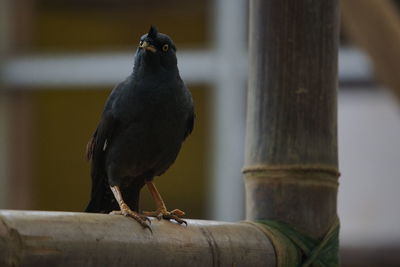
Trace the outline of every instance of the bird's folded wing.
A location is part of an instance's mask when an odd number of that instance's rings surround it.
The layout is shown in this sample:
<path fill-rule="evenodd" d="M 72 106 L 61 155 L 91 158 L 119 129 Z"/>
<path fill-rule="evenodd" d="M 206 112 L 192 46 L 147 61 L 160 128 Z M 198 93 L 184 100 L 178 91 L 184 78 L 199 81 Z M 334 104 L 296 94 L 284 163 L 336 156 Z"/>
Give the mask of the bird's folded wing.
<path fill-rule="evenodd" d="M 102 116 L 101 120 L 93 136 L 89 141 L 86 154 L 88 159 L 92 161 L 91 166 L 92 188 L 92 199 L 97 191 L 102 191 L 98 188 L 103 188 L 106 180 L 105 155 L 107 149 L 110 144 L 115 133 L 118 124 L 116 119 L 109 113 L 105 112 Z"/>
<path fill-rule="evenodd" d="M 86 148 L 86 156 L 88 160 L 97 160 L 103 157 L 105 151 L 106 151 L 107 147 L 111 140 L 114 132 L 117 125 L 117 120 L 109 113 L 103 113 L 101 120 L 95 132 L 89 141 Z"/>

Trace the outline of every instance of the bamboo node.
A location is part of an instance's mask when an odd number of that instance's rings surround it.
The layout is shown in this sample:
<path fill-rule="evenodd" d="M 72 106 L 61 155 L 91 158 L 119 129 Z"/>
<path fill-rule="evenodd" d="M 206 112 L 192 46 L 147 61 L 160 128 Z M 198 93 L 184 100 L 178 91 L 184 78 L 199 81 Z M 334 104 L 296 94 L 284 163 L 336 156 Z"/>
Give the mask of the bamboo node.
<path fill-rule="evenodd" d="M 338 178 L 340 174 L 337 168 L 321 165 L 309 165 L 305 166 L 299 165 L 275 165 L 271 166 L 265 165 L 253 165 L 242 169 L 242 173 L 245 175 L 246 181 L 255 181 L 259 183 L 276 183 L 276 182 L 289 184 L 306 185 L 317 185 L 334 187 L 338 187 Z"/>
<path fill-rule="evenodd" d="M 272 171 L 281 171 L 302 172 L 324 172 L 339 177 L 340 173 L 336 167 L 329 166 L 325 165 L 317 165 L 319 164 L 311 165 L 264 165 L 258 164 L 260 165 L 255 165 L 247 166 L 242 168 L 242 173 L 246 174 L 247 173 L 255 172 Z"/>

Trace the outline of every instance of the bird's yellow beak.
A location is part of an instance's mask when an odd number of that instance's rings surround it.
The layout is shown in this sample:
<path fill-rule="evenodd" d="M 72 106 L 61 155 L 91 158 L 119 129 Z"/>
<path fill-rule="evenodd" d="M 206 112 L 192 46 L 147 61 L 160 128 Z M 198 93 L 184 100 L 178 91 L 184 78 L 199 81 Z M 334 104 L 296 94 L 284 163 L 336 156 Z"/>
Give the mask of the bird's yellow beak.
<path fill-rule="evenodd" d="M 155 47 L 148 42 L 147 41 L 143 41 L 139 46 L 139 47 L 152 52 L 154 53 L 158 50 Z"/>

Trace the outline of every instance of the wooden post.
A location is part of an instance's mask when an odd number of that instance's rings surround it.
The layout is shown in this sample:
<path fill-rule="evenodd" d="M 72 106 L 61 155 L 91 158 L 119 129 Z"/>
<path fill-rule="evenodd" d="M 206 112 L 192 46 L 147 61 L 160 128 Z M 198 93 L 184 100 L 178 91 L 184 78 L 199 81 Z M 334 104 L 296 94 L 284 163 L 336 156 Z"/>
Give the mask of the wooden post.
<path fill-rule="evenodd" d="M 247 219 L 251 220 L 268 219 L 284 222 L 313 238 L 321 238 L 336 219 L 337 181 L 338 176 L 337 137 L 337 66 L 339 19 L 338 0 L 315 1 L 311 0 L 251 0 L 250 7 L 249 57 L 250 63 L 247 111 L 246 148 L 244 175 L 246 187 Z"/>
<path fill-rule="evenodd" d="M 32 110 L 32 93 L 28 91 L 20 90 L 21 88 L 12 87 L 0 78 L 0 113 L 0 147 L 0 177 L 0 206 L 19 209 L 24 208 L 30 208 L 32 203 L 31 198 L 32 188 L 31 183 L 32 177 L 32 143 L 31 143 L 33 115 Z M 20 48 L 29 44 L 32 24 L 32 14 L 34 1 L 30 0 L 21 2 L 21 1 L 4 0 L 0 2 L 0 70 L 9 60 L 11 55 L 15 54 L 16 47 Z M 18 188 L 18 194 L 14 194 L 15 188 Z"/>

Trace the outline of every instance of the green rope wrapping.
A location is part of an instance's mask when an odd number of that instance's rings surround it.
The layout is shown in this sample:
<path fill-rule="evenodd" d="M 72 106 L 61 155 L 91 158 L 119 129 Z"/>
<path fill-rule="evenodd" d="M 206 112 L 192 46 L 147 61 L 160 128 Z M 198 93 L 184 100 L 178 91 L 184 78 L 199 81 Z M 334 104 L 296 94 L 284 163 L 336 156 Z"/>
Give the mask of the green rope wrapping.
<path fill-rule="evenodd" d="M 310 266 L 317 267 L 334 267 L 339 266 L 338 252 L 339 250 L 339 220 L 337 217 L 334 222 L 322 240 L 315 240 L 297 231 L 285 223 L 269 220 L 263 220 L 255 222 L 247 222 L 262 228 L 263 232 L 270 238 L 273 245 L 274 246 L 277 259 L 277 266 L 282 267 L 292 267 L 297 266 L 306 267 Z"/>

